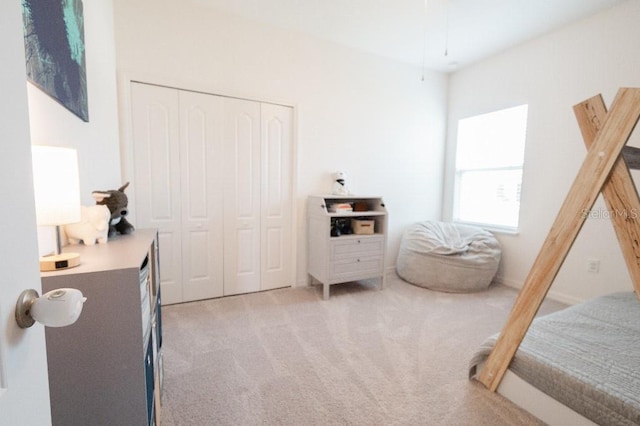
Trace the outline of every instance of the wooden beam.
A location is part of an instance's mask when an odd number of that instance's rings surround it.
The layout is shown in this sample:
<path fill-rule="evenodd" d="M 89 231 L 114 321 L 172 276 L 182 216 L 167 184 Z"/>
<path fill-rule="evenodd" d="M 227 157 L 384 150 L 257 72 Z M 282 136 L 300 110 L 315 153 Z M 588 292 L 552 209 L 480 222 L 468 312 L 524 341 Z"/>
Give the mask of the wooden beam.
<path fill-rule="evenodd" d="M 629 146 L 624 146 L 622 153 L 623 157 L 629 169 L 636 170 L 640 169 L 640 148 Z"/>
<path fill-rule="evenodd" d="M 547 293 L 552 283 L 587 217 L 584 213 L 590 211 L 607 178 L 640 117 L 640 89 L 623 88 L 618 91 L 610 112 L 606 117 L 598 133 L 550 230 L 517 298 L 505 325 L 488 359 L 480 373 L 478 380 L 491 390 L 495 391 Z"/>
<path fill-rule="evenodd" d="M 602 189 L 602 193 L 620 246 L 637 295 L 640 297 L 640 199 L 634 183 L 628 168 L 628 162 L 625 155 L 625 160 L 618 158 L 608 179 Z M 587 150 L 591 147 L 607 115 L 607 111 L 602 97 L 598 95 L 575 105 L 573 109 L 581 131 Z M 625 154 L 625 150 L 632 147 L 625 146 L 623 150 L 623 157 Z"/>

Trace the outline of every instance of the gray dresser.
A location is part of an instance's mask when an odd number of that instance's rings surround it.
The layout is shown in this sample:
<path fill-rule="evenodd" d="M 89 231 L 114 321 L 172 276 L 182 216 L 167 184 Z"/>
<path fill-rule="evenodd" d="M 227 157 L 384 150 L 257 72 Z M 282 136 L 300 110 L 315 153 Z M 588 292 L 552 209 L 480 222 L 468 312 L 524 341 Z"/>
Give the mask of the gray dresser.
<path fill-rule="evenodd" d="M 80 253 L 81 266 L 59 271 L 42 273 L 42 293 L 58 288 L 67 287 L 80 289 L 87 298 L 81 316 L 75 324 L 60 328 L 46 327 L 46 337 L 52 416 L 53 425 L 146 425 L 159 424 L 162 383 L 162 339 L 158 244 L 156 230 L 136 230 L 133 234 L 116 236 L 106 244 L 66 246 L 63 251 Z"/>

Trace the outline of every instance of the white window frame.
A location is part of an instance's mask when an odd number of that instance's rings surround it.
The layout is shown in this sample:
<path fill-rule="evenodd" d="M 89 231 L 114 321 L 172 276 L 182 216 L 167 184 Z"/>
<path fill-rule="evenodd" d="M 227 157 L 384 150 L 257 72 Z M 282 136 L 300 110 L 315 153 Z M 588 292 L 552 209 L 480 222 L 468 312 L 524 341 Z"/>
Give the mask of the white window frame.
<path fill-rule="evenodd" d="M 520 221 L 522 178 L 522 174 L 524 166 L 524 151 L 526 143 L 528 108 L 527 104 L 516 106 L 473 116 L 459 120 L 458 125 L 458 140 L 456 144 L 456 153 L 454 161 L 454 174 L 453 215 L 453 221 L 457 223 L 469 224 L 495 231 L 509 233 L 518 233 Z M 524 129 L 521 129 L 522 135 L 516 136 L 522 138 L 519 159 L 517 154 L 505 163 L 492 165 L 487 160 L 487 165 L 483 165 L 472 167 L 460 167 L 459 162 L 459 148 L 465 144 L 460 143 L 460 134 L 461 122 L 469 119 L 476 120 L 486 116 L 490 119 L 495 117 L 502 113 L 508 112 L 512 109 L 514 113 L 524 114 Z M 496 217 L 496 221 L 486 220 L 469 220 L 469 218 L 461 218 L 462 191 L 461 186 L 464 174 L 468 173 L 501 172 L 504 171 L 520 171 L 520 179 L 515 188 L 511 191 L 511 195 L 515 196 L 517 205 L 515 207 L 512 202 L 510 208 L 517 208 L 517 212 L 515 212 L 515 225 L 508 224 Z"/>

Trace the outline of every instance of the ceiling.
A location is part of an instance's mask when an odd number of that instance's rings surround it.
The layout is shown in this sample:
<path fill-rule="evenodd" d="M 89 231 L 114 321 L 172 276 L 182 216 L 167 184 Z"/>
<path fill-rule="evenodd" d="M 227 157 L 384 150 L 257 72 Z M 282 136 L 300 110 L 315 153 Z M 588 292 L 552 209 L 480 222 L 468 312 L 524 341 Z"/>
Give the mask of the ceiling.
<path fill-rule="evenodd" d="M 198 2 L 223 11 L 297 32 L 302 32 L 327 40 L 396 60 L 445 72 L 449 72 L 565 25 L 592 15 L 627 0 L 195 0 Z"/>

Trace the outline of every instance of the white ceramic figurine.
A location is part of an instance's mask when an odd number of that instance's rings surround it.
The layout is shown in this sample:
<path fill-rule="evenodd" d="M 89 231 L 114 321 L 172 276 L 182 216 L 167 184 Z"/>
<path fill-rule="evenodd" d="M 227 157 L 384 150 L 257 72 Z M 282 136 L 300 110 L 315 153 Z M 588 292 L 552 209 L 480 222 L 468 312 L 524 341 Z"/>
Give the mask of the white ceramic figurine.
<path fill-rule="evenodd" d="M 81 221 L 77 223 L 65 225 L 65 231 L 70 244 L 78 244 L 81 240 L 86 245 L 93 245 L 97 242 L 102 244 L 107 243 L 109 227 L 109 222 L 111 214 L 107 205 L 96 205 L 94 206 L 81 206 Z"/>
<path fill-rule="evenodd" d="M 349 195 L 349 191 L 345 183 L 346 175 L 344 172 L 339 171 L 334 173 L 334 174 L 333 195 Z"/>

